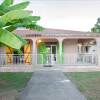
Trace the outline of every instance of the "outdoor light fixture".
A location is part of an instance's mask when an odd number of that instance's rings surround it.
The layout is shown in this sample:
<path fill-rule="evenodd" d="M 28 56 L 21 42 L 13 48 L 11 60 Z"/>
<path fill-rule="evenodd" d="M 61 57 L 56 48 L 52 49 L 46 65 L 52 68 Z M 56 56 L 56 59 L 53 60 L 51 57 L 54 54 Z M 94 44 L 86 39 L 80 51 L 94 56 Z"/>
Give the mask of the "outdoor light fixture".
<path fill-rule="evenodd" d="M 40 43 L 44 42 L 40 39 L 38 39 L 36 43 L 37 47 Z"/>
<path fill-rule="evenodd" d="M 43 41 L 39 39 L 38 42 L 39 43 L 41 43 Z"/>

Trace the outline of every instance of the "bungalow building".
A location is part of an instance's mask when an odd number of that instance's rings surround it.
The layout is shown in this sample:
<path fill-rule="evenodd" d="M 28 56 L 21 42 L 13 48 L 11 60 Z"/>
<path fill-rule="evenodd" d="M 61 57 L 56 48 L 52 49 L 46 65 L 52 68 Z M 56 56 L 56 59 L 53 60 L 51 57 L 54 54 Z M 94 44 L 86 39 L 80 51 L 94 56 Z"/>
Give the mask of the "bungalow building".
<path fill-rule="evenodd" d="M 67 30 L 53 29 L 46 29 L 41 32 L 37 32 L 33 30 L 19 29 L 21 30 L 16 30 L 15 32 L 25 38 L 28 42 L 28 44 L 21 48 L 23 52 L 23 54 L 19 55 L 15 53 L 17 52 L 12 49 L 13 48 L 5 47 L 0 48 L 0 65 L 4 66 L 5 65 L 10 65 L 14 64 L 21 65 L 44 65 L 48 64 L 53 65 L 57 65 L 76 66 L 100 66 L 100 34 L 96 33 L 88 32 L 84 32 Z"/>

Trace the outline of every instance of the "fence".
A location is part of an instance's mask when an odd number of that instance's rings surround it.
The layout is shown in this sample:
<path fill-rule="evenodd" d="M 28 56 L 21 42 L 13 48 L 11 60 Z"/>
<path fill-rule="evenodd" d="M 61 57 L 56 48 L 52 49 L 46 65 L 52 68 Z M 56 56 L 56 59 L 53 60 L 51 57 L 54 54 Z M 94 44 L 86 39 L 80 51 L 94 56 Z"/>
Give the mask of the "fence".
<path fill-rule="evenodd" d="M 58 64 L 62 65 L 60 64 L 65 65 L 96 65 L 98 61 L 97 56 L 93 54 L 64 54 L 60 56 L 57 54 L 46 54 L 48 55 L 40 54 L 24 54 L 20 55 L 12 54 L 0 54 L 0 65 L 17 65 L 15 64 L 20 65 L 30 64 L 28 65 L 33 64 Z M 59 61 L 62 60 L 62 62 Z"/>
<path fill-rule="evenodd" d="M 68 65 L 96 65 L 97 63 L 97 56 L 92 54 L 77 54 L 79 55 L 75 54 L 77 55 L 73 54 L 65 54 L 63 57 L 64 61 L 63 59 L 63 64 Z"/>

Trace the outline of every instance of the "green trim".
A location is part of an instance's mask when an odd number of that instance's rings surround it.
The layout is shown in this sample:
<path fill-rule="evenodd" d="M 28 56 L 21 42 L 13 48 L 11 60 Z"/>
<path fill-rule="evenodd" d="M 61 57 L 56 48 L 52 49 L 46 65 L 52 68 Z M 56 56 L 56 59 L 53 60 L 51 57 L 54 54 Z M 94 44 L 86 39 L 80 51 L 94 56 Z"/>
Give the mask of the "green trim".
<path fill-rule="evenodd" d="M 64 44 L 60 43 L 58 45 L 58 64 L 62 64 L 63 62 L 63 55 L 62 57 L 63 53 L 63 45 Z"/>
<path fill-rule="evenodd" d="M 46 64 L 46 55 L 48 54 L 46 46 L 47 45 L 43 42 L 41 42 L 38 46 L 38 54 L 40 54 L 38 58 L 38 63 L 41 64 Z M 57 63 L 59 64 L 63 64 L 64 62 L 64 56 L 63 58 L 64 52 L 64 46 L 61 42 L 61 44 L 57 44 Z"/>
<path fill-rule="evenodd" d="M 57 63 L 60 64 L 60 60 L 59 51 L 59 44 L 57 44 Z"/>

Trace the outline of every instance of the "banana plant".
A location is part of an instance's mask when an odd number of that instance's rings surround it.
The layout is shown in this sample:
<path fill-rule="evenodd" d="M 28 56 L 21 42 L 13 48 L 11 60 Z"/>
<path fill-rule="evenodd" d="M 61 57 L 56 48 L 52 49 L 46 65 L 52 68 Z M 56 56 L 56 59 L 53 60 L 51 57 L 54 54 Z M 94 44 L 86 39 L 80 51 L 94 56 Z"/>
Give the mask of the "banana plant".
<path fill-rule="evenodd" d="M 23 28 L 31 29 L 39 31 L 41 31 L 44 29 L 41 26 L 37 25 L 37 21 L 41 20 L 40 19 L 40 16 L 32 16 L 32 13 L 28 11 L 25 10 L 25 9 L 29 4 L 29 2 L 28 1 L 16 4 L 14 5 L 13 3 L 15 2 L 12 0 L 4 0 L 0 5 L 0 44 L 2 44 L 17 50 L 21 50 L 20 49 L 23 45 L 27 44 L 27 41 L 25 40 L 20 36 L 15 33 L 14 34 L 14 30 L 17 30 L 15 29 L 22 27 L 20 28 L 24 27 Z"/>

